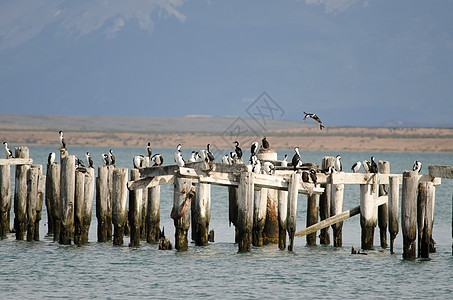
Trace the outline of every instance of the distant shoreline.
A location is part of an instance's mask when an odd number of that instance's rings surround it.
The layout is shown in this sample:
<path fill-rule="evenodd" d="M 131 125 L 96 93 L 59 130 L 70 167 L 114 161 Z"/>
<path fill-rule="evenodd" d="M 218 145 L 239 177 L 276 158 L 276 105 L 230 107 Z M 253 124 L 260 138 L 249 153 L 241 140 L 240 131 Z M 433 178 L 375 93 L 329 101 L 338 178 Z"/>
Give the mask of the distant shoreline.
<path fill-rule="evenodd" d="M 374 152 L 418 152 L 453 153 L 453 129 L 443 128 L 368 128 L 362 127 L 340 128 L 332 127 L 322 131 L 316 128 L 299 128 L 272 130 L 263 132 L 259 135 L 246 135 L 228 136 L 224 133 L 209 132 L 205 133 L 197 132 L 166 132 L 150 133 L 136 132 L 65 131 L 65 137 L 69 146 L 94 147 L 145 147 L 148 141 L 156 148 L 172 148 L 180 143 L 187 148 L 205 148 L 209 142 L 214 149 L 234 149 L 233 142 L 236 138 L 246 150 L 253 141 L 261 141 L 263 135 L 267 136 L 272 148 L 280 150 L 292 149 L 297 146 L 306 151 L 341 151 Z M 1 142 L 6 141 L 12 146 L 58 145 L 58 132 L 51 130 L 0 129 Z"/>

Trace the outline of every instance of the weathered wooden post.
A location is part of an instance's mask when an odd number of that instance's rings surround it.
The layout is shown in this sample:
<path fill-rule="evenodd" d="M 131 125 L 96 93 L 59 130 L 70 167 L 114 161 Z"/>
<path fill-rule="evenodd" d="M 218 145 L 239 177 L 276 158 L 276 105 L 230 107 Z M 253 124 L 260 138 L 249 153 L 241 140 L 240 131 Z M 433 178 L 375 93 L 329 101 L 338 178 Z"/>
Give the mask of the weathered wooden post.
<path fill-rule="evenodd" d="M 142 203 L 143 199 L 142 194 L 145 190 L 140 189 L 136 190 L 129 190 L 129 212 L 130 234 L 130 242 L 129 247 L 138 247 L 140 244 L 140 236 L 141 236 L 140 232 L 142 220 L 142 211 L 143 207 Z M 131 181 L 138 180 L 140 178 L 139 169 L 131 169 L 130 174 Z"/>
<path fill-rule="evenodd" d="M 267 197 L 267 188 L 263 188 L 254 191 L 254 205 L 253 216 L 252 239 L 252 246 L 263 246 L 263 233 L 265 222 L 266 215 Z"/>
<path fill-rule="evenodd" d="M 312 195 L 307 195 L 307 212 L 306 227 L 308 227 L 317 223 L 318 223 L 319 203 L 319 195 L 317 194 L 310 194 Z M 306 245 L 309 246 L 316 246 L 316 232 L 309 234 L 306 237 Z"/>
<path fill-rule="evenodd" d="M 251 246 L 253 219 L 254 193 L 254 174 L 250 172 L 241 172 L 239 181 L 238 194 L 238 212 L 237 216 L 238 240 L 238 244 L 239 252 L 250 252 Z"/>
<path fill-rule="evenodd" d="M 109 238 L 109 233 L 108 226 L 109 228 L 108 219 L 108 200 L 109 196 L 108 179 L 108 166 L 98 166 L 98 176 L 96 182 L 96 214 L 98 225 L 97 230 L 98 242 L 106 242 L 111 239 L 111 235 Z"/>
<path fill-rule="evenodd" d="M 0 165 L 0 239 L 6 238 L 10 231 L 10 221 L 11 199 L 11 170 L 10 165 Z"/>
<path fill-rule="evenodd" d="M 416 247 L 415 243 L 417 232 L 417 198 L 418 176 L 418 171 L 403 171 L 402 193 L 401 214 L 401 221 L 403 237 L 403 259 L 416 259 Z"/>
<path fill-rule="evenodd" d="M 116 166 L 110 165 L 108 167 L 108 182 L 107 180 L 108 186 L 107 208 L 106 219 L 107 239 L 111 240 L 113 235 L 112 218 L 112 213 L 113 215 L 112 208 L 112 203 L 113 183 L 113 172 Z"/>
<path fill-rule="evenodd" d="M 74 209 L 75 187 L 75 155 L 66 155 L 61 160 L 61 177 L 60 181 L 61 185 L 60 190 L 60 205 L 61 227 L 59 241 L 60 244 L 67 245 L 71 244 L 72 236 L 73 238 L 74 222 Z"/>
<path fill-rule="evenodd" d="M 191 200 L 195 194 L 194 190 L 192 188 L 192 184 L 191 179 L 185 178 L 180 177 L 175 175 L 174 184 L 174 193 L 172 213 L 172 217 L 174 221 L 175 229 L 175 248 L 180 251 L 187 250 L 188 248 L 188 242 L 187 233 L 190 228 L 190 209 L 188 209 L 190 205 Z"/>
<path fill-rule="evenodd" d="M 32 167 L 27 170 L 27 206 L 26 204 L 27 212 L 27 241 L 34 241 L 35 227 L 36 217 L 36 213 L 38 190 L 38 169 L 33 167 Z"/>
<path fill-rule="evenodd" d="M 34 237 L 35 241 L 39 241 L 40 237 L 39 230 L 39 224 L 41 220 L 42 216 L 42 210 L 45 191 L 46 177 L 47 176 L 43 175 L 42 165 L 36 165 L 38 169 L 38 187 L 37 198 L 36 215 L 35 228 L 35 232 Z"/>
<path fill-rule="evenodd" d="M 301 179 L 301 175 L 298 173 L 294 173 L 290 175 L 290 180 L 288 186 L 288 202 L 287 225 L 287 229 L 289 236 L 289 243 L 288 250 L 293 252 L 294 244 L 294 238 L 296 230 L 296 217 L 297 205 L 298 195 L 299 183 Z"/>
<path fill-rule="evenodd" d="M 238 243 L 238 230 L 237 226 L 238 222 L 238 187 L 232 186 L 228 186 L 229 204 L 229 219 L 230 227 L 232 223 L 234 227 L 235 225 L 235 242 Z"/>
<path fill-rule="evenodd" d="M 51 187 L 51 181 L 50 183 L 51 175 L 50 176 L 51 169 L 49 163 L 47 166 L 46 173 L 45 194 L 45 202 L 47 214 L 48 223 L 47 230 L 47 235 L 50 236 L 54 234 L 54 222 L 51 203 L 51 191 L 50 193 Z"/>
<path fill-rule="evenodd" d="M 25 235 L 27 220 L 26 214 L 27 192 L 27 171 L 30 167 L 27 165 L 16 165 L 15 172 L 15 183 L 14 206 L 14 211 L 15 215 L 14 222 L 14 228 L 16 232 L 16 240 L 23 240 Z M 15 147 L 15 158 L 29 158 L 29 151 L 28 147 Z"/>
<path fill-rule="evenodd" d="M 51 219 L 53 230 L 54 242 L 59 240 L 60 233 L 61 229 L 60 201 L 60 165 L 55 162 L 47 166 L 46 187 L 46 205 L 48 201 L 52 217 Z M 51 234 L 50 230 L 48 234 Z"/>
<path fill-rule="evenodd" d="M 278 219 L 279 233 L 278 237 L 279 237 L 278 241 L 279 247 L 280 250 L 286 249 L 286 239 L 287 233 L 286 235 L 287 225 L 288 203 L 288 191 L 280 190 L 278 192 Z"/>
<path fill-rule="evenodd" d="M 146 225 L 147 219 L 149 200 L 148 202 L 149 192 L 149 188 L 144 188 L 142 191 L 142 199 L 141 204 L 142 206 L 140 210 L 141 214 L 140 229 L 140 238 L 143 240 L 147 240 L 148 235 L 147 230 L 148 230 L 148 226 Z M 149 165 L 149 157 L 145 157 L 142 167 L 148 167 Z"/>
<path fill-rule="evenodd" d="M 114 234 L 113 245 L 122 245 L 124 236 L 124 229 L 126 225 L 127 217 L 127 213 L 126 209 L 127 203 L 127 192 L 128 168 L 115 168 L 113 171 L 113 177 L 112 200 L 112 219 L 114 227 Z"/>
<path fill-rule="evenodd" d="M 331 184 L 331 212 L 330 216 L 334 216 L 342 213 L 343 211 L 344 184 Z M 332 225 L 333 233 L 333 241 L 334 247 L 342 247 L 342 229 L 343 223 L 342 221 Z"/>
<path fill-rule="evenodd" d="M 208 236 L 210 219 L 211 185 L 206 183 L 198 183 L 197 186 L 197 192 L 193 202 L 192 203 L 192 238 L 197 246 L 202 246 L 208 244 Z"/>
<path fill-rule="evenodd" d="M 384 203 L 378 207 L 378 224 L 380 231 L 380 240 L 381 248 L 387 248 L 387 237 L 388 213 L 388 204 Z M 390 163 L 387 161 L 379 161 L 378 164 L 379 174 L 390 174 Z M 388 194 L 389 185 L 379 184 L 379 196 L 384 196 Z"/>
<path fill-rule="evenodd" d="M 375 204 L 374 197 L 371 184 L 360 184 L 360 214 L 361 236 L 361 248 L 365 250 L 369 250 L 373 248 L 374 232 L 375 227 L 377 222 L 377 209 Z"/>
<path fill-rule="evenodd" d="M 91 225 L 92 211 L 94 198 L 95 182 L 95 172 L 93 168 L 87 168 L 87 172 L 84 179 L 84 206 L 82 212 L 82 243 L 84 244 L 88 243 L 89 234 L 89 230 Z"/>
<path fill-rule="evenodd" d="M 388 206 L 388 219 L 389 223 L 390 243 L 390 251 L 393 255 L 394 241 L 398 233 L 399 229 L 399 181 L 397 176 L 391 175 L 389 178 L 389 183 Z"/>
<path fill-rule="evenodd" d="M 268 189 L 267 194 L 267 209 L 264 228 L 264 244 L 273 243 L 278 243 L 278 235 L 279 231 L 278 220 L 278 190 L 272 189 Z"/>
<path fill-rule="evenodd" d="M 147 225 L 147 243 L 155 243 L 159 241 L 160 237 L 160 186 L 156 186 L 148 189 L 148 210 L 146 223 Z"/>
<path fill-rule="evenodd" d="M 320 221 L 330 218 L 331 190 L 331 184 L 321 184 L 321 187 L 325 189 L 324 193 L 320 195 L 319 204 Z M 320 230 L 320 244 L 329 245 L 330 243 L 330 236 L 329 227 Z M 335 161 L 335 157 L 329 156 L 325 156 L 322 160 L 322 170 L 328 170 L 329 166 L 334 166 Z"/>
<path fill-rule="evenodd" d="M 85 178 L 85 174 L 80 171 L 75 171 L 75 186 L 74 209 L 74 244 L 78 245 L 82 245 L 82 236 L 83 218 L 83 214 L 85 195 L 85 188 L 84 184 Z"/>
<path fill-rule="evenodd" d="M 419 184 L 418 197 L 417 217 L 418 231 L 418 257 L 425 258 L 429 258 L 430 251 L 432 238 L 433 212 L 434 207 L 433 206 L 434 199 L 435 189 L 433 182 L 422 182 Z"/>

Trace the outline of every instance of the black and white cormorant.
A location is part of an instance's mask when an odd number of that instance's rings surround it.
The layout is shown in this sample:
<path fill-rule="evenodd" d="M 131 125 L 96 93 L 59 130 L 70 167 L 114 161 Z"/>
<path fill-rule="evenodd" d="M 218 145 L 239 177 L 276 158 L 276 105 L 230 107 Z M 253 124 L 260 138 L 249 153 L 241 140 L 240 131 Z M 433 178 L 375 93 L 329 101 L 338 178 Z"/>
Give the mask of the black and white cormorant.
<path fill-rule="evenodd" d="M 283 167 L 287 167 L 288 160 L 287 162 L 288 155 L 286 154 L 285 153 L 284 158 L 281 163 L 282 168 Z"/>
<path fill-rule="evenodd" d="M 209 161 L 208 154 L 207 156 L 207 151 L 205 149 L 201 149 L 198 153 L 199 158 L 200 156 L 201 161 L 208 163 Z"/>
<path fill-rule="evenodd" d="M 254 155 L 251 157 L 252 171 L 254 173 L 259 174 L 261 171 L 261 163 L 259 159 L 258 159 L 256 155 Z"/>
<path fill-rule="evenodd" d="M 232 164 L 230 162 L 230 158 L 229 156 L 225 154 L 222 158 L 222 163 L 228 164 Z"/>
<path fill-rule="evenodd" d="M 233 142 L 235 143 L 235 152 L 237 156 L 237 160 L 238 159 L 240 160 L 242 157 L 242 150 L 239 146 L 239 142 L 237 141 Z"/>
<path fill-rule="evenodd" d="M 351 169 L 353 172 L 354 173 L 358 173 L 360 169 L 361 165 L 361 162 L 360 161 L 356 161 L 351 168 Z"/>
<path fill-rule="evenodd" d="M 369 173 L 371 168 L 371 163 L 369 161 L 365 160 L 363 162 L 363 167 L 366 173 Z"/>
<path fill-rule="evenodd" d="M 110 149 L 108 155 L 109 155 L 110 163 L 111 165 L 115 166 L 115 155 L 114 157 L 112 149 Z"/>
<path fill-rule="evenodd" d="M 154 164 L 153 166 L 161 166 L 163 163 L 163 159 L 162 155 L 158 154 L 156 154 L 152 156 L 151 161 L 155 163 Z"/>
<path fill-rule="evenodd" d="M 76 169 L 80 168 L 81 167 L 85 167 L 84 162 L 83 164 L 83 160 L 82 160 L 77 157 L 75 157 L 75 163 Z"/>
<path fill-rule="evenodd" d="M 107 154 L 103 153 L 104 154 L 101 154 L 104 164 L 104 165 L 108 166 L 106 165 L 109 165 L 109 158 Z"/>
<path fill-rule="evenodd" d="M 146 152 L 149 158 L 151 158 L 152 152 L 151 143 L 149 142 L 147 143 Z"/>
<path fill-rule="evenodd" d="M 54 152 L 50 152 L 52 153 L 49 153 L 48 157 L 47 164 L 50 165 L 55 162 L 55 156 L 56 156 Z"/>
<path fill-rule="evenodd" d="M 335 168 L 337 172 L 342 172 L 342 168 L 341 157 L 340 155 L 337 155 L 335 161 Z"/>
<path fill-rule="evenodd" d="M 305 111 L 303 112 L 305 115 L 303 120 L 304 120 L 308 117 L 312 118 L 315 121 L 320 125 L 320 130 L 321 130 L 326 127 L 322 124 L 322 123 L 318 116 L 316 114 L 312 113 L 306 113 Z"/>
<path fill-rule="evenodd" d="M 309 174 L 311 179 L 314 184 L 318 183 L 317 182 L 317 175 L 315 170 L 314 169 L 310 169 Z"/>
<path fill-rule="evenodd" d="M 273 175 L 275 172 L 275 166 L 270 162 L 264 162 L 263 165 L 263 171 L 266 173 L 264 174 Z"/>
<path fill-rule="evenodd" d="M 64 134 L 63 131 L 59 131 L 59 137 L 60 149 L 66 149 L 66 144 L 65 139 L 63 135 Z"/>
<path fill-rule="evenodd" d="M 210 144 L 207 144 L 206 152 L 208 160 L 210 160 L 207 162 L 214 162 L 215 158 L 211 151 L 210 150 Z"/>
<path fill-rule="evenodd" d="M 253 142 L 251 146 L 251 157 L 257 154 L 258 152 L 259 146 L 258 142 Z"/>
<path fill-rule="evenodd" d="M 3 142 L 5 149 L 5 154 L 7 159 L 9 158 L 13 158 L 13 155 L 11 149 L 9 149 L 8 144 L 6 141 L 4 142 Z"/>
<path fill-rule="evenodd" d="M 93 168 L 93 160 L 89 153 L 90 152 L 86 152 L 86 156 L 88 167 Z"/>
<path fill-rule="evenodd" d="M 133 158 L 133 165 L 135 169 L 141 169 L 143 166 L 144 160 L 145 162 L 145 157 L 142 155 L 138 155 Z"/>
<path fill-rule="evenodd" d="M 371 160 L 370 173 L 378 173 L 378 167 L 375 161 L 375 157 L 373 156 L 372 155 Z"/>
<path fill-rule="evenodd" d="M 309 182 L 310 174 L 309 172 L 304 170 L 303 172 L 302 170 L 301 177 L 301 178 L 303 182 L 307 182 L 307 183 Z"/>
<path fill-rule="evenodd" d="M 183 158 L 181 153 L 181 149 L 182 145 L 180 144 L 178 144 L 174 157 L 174 160 L 176 164 L 180 167 L 184 167 L 185 163 L 184 159 Z"/>
<path fill-rule="evenodd" d="M 302 160 L 300 158 L 299 147 L 295 147 L 294 149 L 295 153 L 293 157 L 292 158 L 292 165 L 294 169 L 294 171 L 296 171 L 300 161 Z"/>
<path fill-rule="evenodd" d="M 266 138 L 266 135 L 262 140 L 262 148 L 265 149 L 269 149 L 270 147 L 269 143 Z"/>
<path fill-rule="evenodd" d="M 192 151 L 191 154 L 191 156 L 188 161 L 189 163 L 193 163 L 196 162 L 197 158 L 195 157 L 197 157 L 197 153 L 196 151 Z"/>
<path fill-rule="evenodd" d="M 420 172 L 422 168 L 422 165 L 420 161 L 416 160 L 417 161 L 414 161 L 413 167 L 413 171 L 415 171 Z"/>

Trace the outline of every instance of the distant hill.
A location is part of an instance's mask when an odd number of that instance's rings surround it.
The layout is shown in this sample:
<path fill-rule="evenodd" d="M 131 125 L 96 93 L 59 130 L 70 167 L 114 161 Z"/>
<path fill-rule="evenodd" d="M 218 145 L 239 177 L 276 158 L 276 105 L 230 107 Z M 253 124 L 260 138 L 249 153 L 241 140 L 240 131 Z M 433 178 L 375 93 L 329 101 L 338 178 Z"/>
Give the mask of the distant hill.
<path fill-rule="evenodd" d="M 178 117 L 143 117 L 121 116 L 105 116 L 59 115 L 23 114 L 0 114 L 0 130 L 43 130 L 56 131 L 60 130 L 69 131 L 91 131 L 114 132 L 214 132 L 218 133 L 234 127 L 243 128 L 259 132 L 266 130 L 272 130 L 316 127 L 315 123 L 308 121 L 302 122 L 283 120 L 261 120 L 261 125 L 254 119 L 231 116 L 198 116 L 198 115 Z"/>

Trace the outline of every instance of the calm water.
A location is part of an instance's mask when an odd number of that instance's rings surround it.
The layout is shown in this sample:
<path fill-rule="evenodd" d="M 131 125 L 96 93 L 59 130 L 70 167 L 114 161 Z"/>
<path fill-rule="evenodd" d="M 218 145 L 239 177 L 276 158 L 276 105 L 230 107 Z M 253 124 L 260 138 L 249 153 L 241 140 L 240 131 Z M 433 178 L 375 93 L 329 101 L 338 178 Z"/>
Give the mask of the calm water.
<path fill-rule="evenodd" d="M 252 247 L 251 253 L 238 254 L 234 238 L 234 228 L 228 225 L 227 189 L 223 187 L 212 187 L 211 226 L 215 231 L 215 242 L 205 247 L 197 247 L 191 244 L 187 252 L 167 251 L 157 251 L 157 245 L 142 243 L 139 248 L 131 249 L 127 246 L 129 241 L 126 236 L 124 246 L 115 247 L 110 243 L 103 244 L 97 243 L 96 228 L 97 224 L 94 211 L 89 244 L 81 247 L 60 245 L 45 235 L 47 231 L 47 216 L 44 210 L 40 228 L 41 242 L 16 241 L 13 235 L 0 242 L 0 299 L 61 298 L 119 298 L 196 299 L 203 297 L 224 299 L 315 298 L 422 298 L 431 297 L 441 299 L 452 298 L 453 264 L 451 230 L 453 180 L 443 180 L 442 185 L 437 187 L 434 229 L 433 234 L 438 252 L 431 255 L 429 260 L 403 261 L 401 229 L 395 244 L 395 254 L 391 255 L 388 250 L 379 249 L 378 228 L 375 233 L 375 250 L 368 251 L 368 255 L 350 255 L 351 246 L 360 248 L 360 233 L 359 216 L 346 220 L 343 227 L 343 247 L 338 249 L 328 246 L 305 247 L 305 238 L 296 238 L 294 252 L 280 251 L 275 244 L 258 248 Z M 453 165 L 453 154 L 409 153 L 374 153 L 377 159 L 390 161 L 392 173 L 399 173 L 403 170 L 411 168 L 415 158 L 423 162 L 422 174 L 427 174 L 427 165 L 432 164 Z M 320 162 L 323 156 L 341 154 L 344 167 L 348 172 L 353 162 L 370 158 L 371 153 L 339 152 L 302 152 L 302 160 L 306 162 Z M 161 224 L 174 244 L 174 232 L 173 223 L 169 216 L 172 202 L 172 185 L 161 188 Z M 132 156 L 144 153 L 144 149 L 130 148 L 114 149 L 118 167 L 132 167 Z M 359 204 L 359 186 L 345 186 L 344 208 L 349 209 Z M 101 153 L 107 152 L 108 148 L 71 148 L 69 152 L 85 160 L 84 153 L 89 150 L 97 166 L 101 161 Z M 47 154 L 51 151 L 56 151 L 56 147 L 30 147 L 30 155 L 36 164 L 46 164 Z M 297 225 L 299 230 L 305 227 L 306 196 L 299 195 Z M 166 164 L 173 161 L 173 149 L 154 149 L 153 153 L 163 153 Z M 183 149 L 183 156 L 188 158 L 192 149 Z M 292 157 L 292 151 L 279 151 L 280 158 L 287 152 Z"/>

